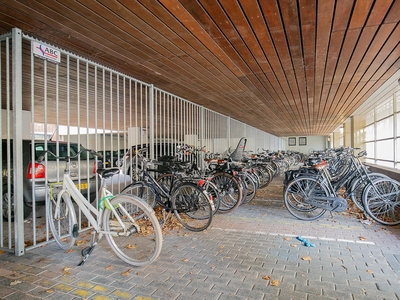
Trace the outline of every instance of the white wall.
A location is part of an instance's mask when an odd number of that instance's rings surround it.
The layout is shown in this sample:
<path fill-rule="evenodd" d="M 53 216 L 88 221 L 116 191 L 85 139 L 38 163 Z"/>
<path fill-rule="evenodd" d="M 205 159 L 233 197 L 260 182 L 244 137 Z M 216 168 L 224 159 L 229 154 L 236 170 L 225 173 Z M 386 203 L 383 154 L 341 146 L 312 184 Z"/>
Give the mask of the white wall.
<path fill-rule="evenodd" d="M 288 137 L 284 139 L 286 139 L 286 145 L 287 150 L 295 151 L 300 152 L 306 154 L 313 150 L 323 150 L 327 148 L 327 142 L 329 137 L 327 136 L 302 136 L 306 138 L 306 145 L 299 145 L 299 136 L 291 136 L 291 138 L 295 138 L 296 140 L 296 145 L 294 146 L 289 146 L 288 143 Z"/>

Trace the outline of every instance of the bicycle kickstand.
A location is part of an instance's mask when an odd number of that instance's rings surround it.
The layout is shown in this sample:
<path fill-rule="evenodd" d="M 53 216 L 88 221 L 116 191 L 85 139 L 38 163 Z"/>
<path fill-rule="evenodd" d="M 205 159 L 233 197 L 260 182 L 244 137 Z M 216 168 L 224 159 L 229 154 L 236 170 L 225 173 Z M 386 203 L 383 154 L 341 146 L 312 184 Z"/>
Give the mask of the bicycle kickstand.
<path fill-rule="evenodd" d="M 100 236 L 95 242 L 95 233 L 93 233 L 92 239 L 91 246 L 88 247 L 83 249 L 82 252 L 82 257 L 83 255 L 82 261 L 77 265 L 80 266 L 84 265 L 85 262 L 91 253 L 93 252 L 94 248 L 97 244 L 100 238 Z"/>
<path fill-rule="evenodd" d="M 167 222 L 167 220 L 170 216 L 171 215 L 171 211 L 170 210 L 166 216 L 166 211 L 164 208 L 162 211 L 162 220 L 159 222 L 161 227 L 163 228 Z"/>

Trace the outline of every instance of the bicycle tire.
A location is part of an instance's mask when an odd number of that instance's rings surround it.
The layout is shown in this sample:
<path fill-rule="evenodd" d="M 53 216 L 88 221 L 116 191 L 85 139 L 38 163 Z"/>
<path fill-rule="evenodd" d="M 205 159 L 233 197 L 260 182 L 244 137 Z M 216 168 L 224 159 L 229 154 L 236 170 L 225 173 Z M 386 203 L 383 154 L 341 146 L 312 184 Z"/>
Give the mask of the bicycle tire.
<path fill-rule="evenodd" d="M 213 203 L 214 206 L 213 211 L 213 215 L 215 215 L 219 210 L 221 202 L 219 191 L 215 184 L 211 181 L 207 181 L 205 184 L 205 189 L 208 194 L 209 195 L 211 196 Z"/>
<path fill-rule="evenodd" d="M 349 187 L 350 194 L 350 198 L 357 207 L 359 209 L 362 211 L 365 211 L 362 199 L 363 192 L 368 183 L 366 182 L 365 175 L 364 175 L 354 179 L 350 184 L 350 189 Z M 377 173 L 371 173 L 367 176 L 372 180 L 380 178 L 389 178 L 389 177 L 383 174 Z"/>
<path fill-rule="evenodd" d="M 175 182 L 179 180 L 180 179 L 176 179 L 174 174 L 168 173 L 164 174 L 162 174 L 162 175 L 156 178 L 157 183 L 161 186 L 164 191 L 169 192 L 171 191 L 171 187 L 174 181 Z"/>
<path fill-rule="evenodd" d="M 120 259 L 129 264 L 135 266 L 145 266 L 155 261 L 158 257 L 162 248 L 162 232 L 154 211 L 148 204 L 137 197 L 132 195 L 123 195 L 121 194 L 114 197 L 110 202 L 111 206 L 114 207 L 116 212 L 123 222 L 127 229 L 136 229 L 135 225 L 139 226 L 139 230 L 133 230 L 128 235 L 124 235 L 123 229 L 119 223 L 111 209 L 105 209 L 103 213 L 103 226 L 106 238 L 111 248 Z M 106 233 L 111 232 L 111 234 Z"/>
<path fill-rule="evenodd" d="M 311 221 L 320 218 L 326 211 L 326 209 L 320 208 L 310 204 L 306 203 L 307 198 L 315 196 L 320 196 L 324 197 L 329 195 L 327 188 L 314 178 L 302 176 L 294 179 L 290 182 L 284 192 L 284 202 L 285 206 L 290 214 L 295 217 L 301 220 L 306 220 Z"/>
<path fill-rule="evenodd" d="M 245 183 L 247 191 L 246 195 L 241 202 L 241 205 L 246 204 L 252 201 L 254 198 L 256 194 L 258 188 L 258 184 L 253 177 L 249 173 L 245 173 L 243 178 L 243 182 Z"/>
<path fill-rule="evenodd" d="M 213 216 L 213 210 L 210 201 L 209 195 L 201 188 L 194 183 L 190 182 L 184 182 L 180 184 L 173 190 L 171 200 L 172 208 L 177 219 L 184 227 L 192 231 L 202 231 L 208 228 L 211 223 Z"/>
<path fill-rule="evenodd" d="M 150 207 L 154 208 L 157 202 L 156 201 L 156 192 L 149 186 L 145 183 L 141 181 L 137 182 L 135 182 L 125 187 L 121 192 L 121 194 L 126 194 L 135 196 L 141 199 L 147 203 Z"/>
<path fill-rule="evenodd" d="M 213 202 L 214 207 L 213 212 L 214 216 L 218 211 L 220 206 L 220 202 L 221 202 L 219 193 L 218 189 L 215 184 L 211 181 L 204 179 L 205 181 L 203 187 L 206 191 L 211 197 Z M 157 182 L 162 186 L 164 190 L 169 191 L 171 188 L 171 183 L 172 185 L 174 175 L 172 174 L 167 174 L 169 173 L 161 175 L 157 178 Z M 194 183 L 196 181 L 201 178 L 197 178 L 199 179 L 188 177 L 183 180 L 193 180 Z"/>
<path fill-rule="evenodd" d="M 228 213 L 233 211 L 238 208 L 242 200 L 243 190 L 240 184 L 236 178 L 230 174 L 223 172 L 219 172 L 214 174 L 211 181 L 216 185 L 219 191 L 220 195 L 220 206 L 218 212 L 221 213 Z"/>
<path fill-rule="evenodd" d="M 50 199 L 47 204 L 47 216 L 49 224 L 50 229 L 54 239 L 58 245 L 61 249 L 66 250 L 71 249 L 75 242 L 76 238 L 73 237 L 73 227 L 77 224 L 75 210 L 69 194 L 67 192 L 63 192 L 59 202 L 58 209 L 56 204 L 57 200 L 55 199 Z"/>
<path fill-rule="evenodd" d="M 365 210 L 370 217 L 376 221 L 382 224 L 391 226 L 400 224 L 400 182 L 394 180 L 389 178 L 381 178 L 375 180 L 369 185 L 364 189 L 363 196 L 363 203 Z"/>
<path fill-rule="evenodd" d="M 259 184 L 259 189 L 265 188 L 271 182 L 272 178 L 272 173 L 269 168 L 264 168 L 260 166 L 256 166 L 254 169 L 254 170 L 258 176 L 260 181 Z"/>

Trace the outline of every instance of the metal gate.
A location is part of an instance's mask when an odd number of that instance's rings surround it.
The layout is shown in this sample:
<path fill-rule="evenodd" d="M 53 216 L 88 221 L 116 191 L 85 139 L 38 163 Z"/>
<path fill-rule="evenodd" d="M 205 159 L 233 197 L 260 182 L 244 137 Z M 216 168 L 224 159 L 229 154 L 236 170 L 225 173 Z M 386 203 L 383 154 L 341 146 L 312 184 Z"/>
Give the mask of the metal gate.
<path fill-rule="evenodd" d="M 182 143 L 199 147 L 205 146 L 207 150 L 214 153 L 226 151 L 230 146 L 235 147 L 241 137 L 248 135 L 253 152 L 258 147 L 273 149 L 283 149 L 285 145 L 284 140 L 215 112 L 121 73 L 53 46 L 45 44 L 14 29 L 12 33 L 0 37 L 0 63 L 2 112 L 1 116 L 2 138 L 2 176 L 0 184 L 3 200 L 0 204 L 2 215 L 0 248 L 21 255 L 27 250 L 50 242 L 52 238 L 46 221 L 45 204 L 49 194 L 47 188 L 41 197 L 38 192 L 50 177 L 50 170 L 46 171 L 46 176 L 42 181 L 28 176 L 29 172 L 35 172 L 35 162 L 38 149 L 52 147 L 57 150 L 64 142 L 71 148 L 74 144 L 102 152 L 104 158 L 96 163 L 105 167 L 122 167 L 125 155 L 136 145 L 161 143 L 167 145 Z M 89 180 L 91 165 L 90 160 L 78 160 L 79 167 L 88 171 L 84 174 L 78 174 L 78 182 Z M 96 199 L 99 182 L 97 178 L 88 182 L 90 193 L 86 193 L 89 199 Z M 128 176 L 122 175 L 120 180 L 113 186 L 113 192 L 118 193 L 132 179 Z M 80 230 L 84 230 L 90 226 L 80 215 Z M 59 162 L 55 167 L 63 169 L 63 163 Z"/>

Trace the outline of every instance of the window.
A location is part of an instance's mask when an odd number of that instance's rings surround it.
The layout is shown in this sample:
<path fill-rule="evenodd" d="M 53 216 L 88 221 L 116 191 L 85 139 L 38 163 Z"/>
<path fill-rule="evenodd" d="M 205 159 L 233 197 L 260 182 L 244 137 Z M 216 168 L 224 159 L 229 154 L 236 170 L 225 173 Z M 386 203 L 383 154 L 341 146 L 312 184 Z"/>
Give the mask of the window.
<path fill-rule="evenodd" d="M 389 160 L 393 161 L 394 159 L 394 151 L 393 144 L 394 140 L 392 139 L 389 140 L 379 141 L 376 142 L 376 158 L 379 159 L 385 160 Z"/>
<path fill-rule="evenodd" d="M 398 91 L 397 93 L 396 91 L 396 97 L 395 95 L 396 99 L 396 111 L 399 112 L 400 112 L 400 91 Z"/>
<path fill-rule="evenodd" d="M 393 96 L 390 96 L 384 103 L 376 108 L 376 120 L 380 120 L 389 116 L 393 114 Z"/>
<path fill-rule="evenodd" d="M 375 156 L 374 142 L 367 142 L 365 145 L 367 153 L 367 157 L 372 158 L 376 157 Z"/>
<path fill-rule="evenodd" d="M 394 127 L 393 120 L 393 116 L 389 117 L 382 120 L 381 120 L 376 123 L 376 138 L 378 139 L 393 138 L 393 131 Z"/>
<path fill-rule="evenodd" d="M 291 146 L 296 146 L 296 138 L 294 137 L 289 137 L 288 140 L 288 145 Z"/>
<path fill-rule="evenodd" d="M 305 137 L 299 137 L 299 146 L 303 146 L 307 145 L 307 138 Z"/>
<path fill-rule="evenodd" d="M 375 138 L 374 134 L 375 136 L 374 124 L 370 125 L 365 128 L 365 140 L 368 141 L 373 141 Z"/>

